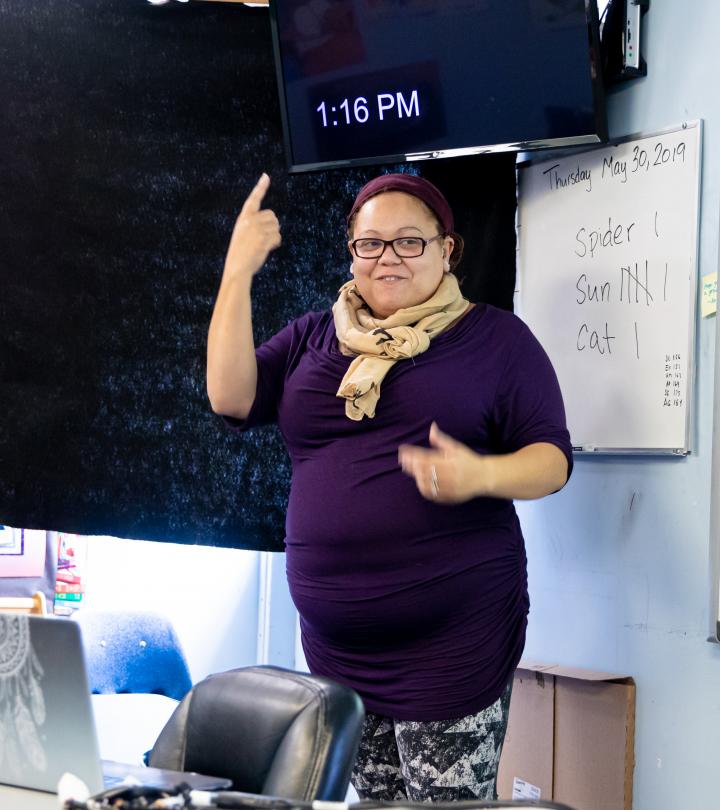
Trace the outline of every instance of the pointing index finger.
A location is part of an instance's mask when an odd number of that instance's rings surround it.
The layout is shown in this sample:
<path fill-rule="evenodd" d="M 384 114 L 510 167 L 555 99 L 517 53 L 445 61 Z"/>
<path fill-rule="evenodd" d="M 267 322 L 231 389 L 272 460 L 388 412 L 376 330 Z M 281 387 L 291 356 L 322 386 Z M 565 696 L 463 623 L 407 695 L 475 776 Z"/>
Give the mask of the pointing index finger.
<path fill-rule="evenodd" d="M 252 190 L 246 199 L 241 210 L 241 215 L 251 214 L 259 211 L 264 197 L 270 185 L 270 179 L 267 173 L 263 172 Z"/>

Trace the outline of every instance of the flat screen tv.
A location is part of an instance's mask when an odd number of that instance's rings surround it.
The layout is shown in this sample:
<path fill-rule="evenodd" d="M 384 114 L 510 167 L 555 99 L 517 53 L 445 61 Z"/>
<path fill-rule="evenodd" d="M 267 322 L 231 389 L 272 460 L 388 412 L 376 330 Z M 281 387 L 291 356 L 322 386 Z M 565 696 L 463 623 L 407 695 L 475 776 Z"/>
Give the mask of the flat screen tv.
<path fill-rule="evenodd" d="M 333 0 L 272 0 L 270 8 L 288 167 L 293 172 L 509 150 L 525 150 L 601 142 L 608 137 L 600 64 L 597 0 Z"/>

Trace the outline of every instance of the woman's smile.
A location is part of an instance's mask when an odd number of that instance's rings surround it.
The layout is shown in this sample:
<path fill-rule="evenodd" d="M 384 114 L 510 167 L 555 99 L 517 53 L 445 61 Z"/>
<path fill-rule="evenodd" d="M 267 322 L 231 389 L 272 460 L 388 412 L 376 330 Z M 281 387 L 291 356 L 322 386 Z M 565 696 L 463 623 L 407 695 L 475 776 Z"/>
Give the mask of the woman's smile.
<path fill-rule="evenodd" d="M 398 310 L 418 305 L 431 298 L 439 286 L 444 274 L 443 252 L 449 253 L 452 248 L 452 238 L 437 239 L 439 226 L 432 212 L 416 197 L 397 191 L 390 191 L 376 196 L 367 201 L 357 213 L 352 238 L 372 240 L 422 239 L 425 247 L 420 255 L 407 257 L 398 256 L 390 244 L 385 245 L 381 254 L 372 258 L 363 258 L 353 255 L 352 271 L 359 292 L 376 318 L 387 318 Z"/>

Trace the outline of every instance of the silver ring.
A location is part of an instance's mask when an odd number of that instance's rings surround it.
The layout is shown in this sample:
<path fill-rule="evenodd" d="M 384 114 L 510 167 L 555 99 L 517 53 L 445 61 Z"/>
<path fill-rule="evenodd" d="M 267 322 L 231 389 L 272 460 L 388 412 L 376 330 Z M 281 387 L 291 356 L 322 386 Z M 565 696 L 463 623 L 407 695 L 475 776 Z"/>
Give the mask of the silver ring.
<path fill-rule="evenodd" d="M 433 496 L 436 499 L 439 495 L 439 485 L 437 473 L 435 465 L 431 465 L 431 484 Z"/>

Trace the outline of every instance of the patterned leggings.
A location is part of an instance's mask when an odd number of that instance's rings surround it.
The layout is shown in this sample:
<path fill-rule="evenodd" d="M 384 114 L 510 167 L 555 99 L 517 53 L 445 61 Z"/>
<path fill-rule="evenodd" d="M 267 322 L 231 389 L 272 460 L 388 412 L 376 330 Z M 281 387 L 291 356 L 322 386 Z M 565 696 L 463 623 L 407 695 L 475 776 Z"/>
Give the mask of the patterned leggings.
<path fill-rule="evenodd" d="M 478 713 L 455 720 L 424 722 L 395 720 L 368 712 L 351 781 L 360 798 L 378 801 L 406 800 L 423 802 L 480 799 L 491 800 L 496 798 L 496 779 L 501 750 L 507 726 L 512 685 L 512 681 L 503 694 L 495 703 Z"/>

